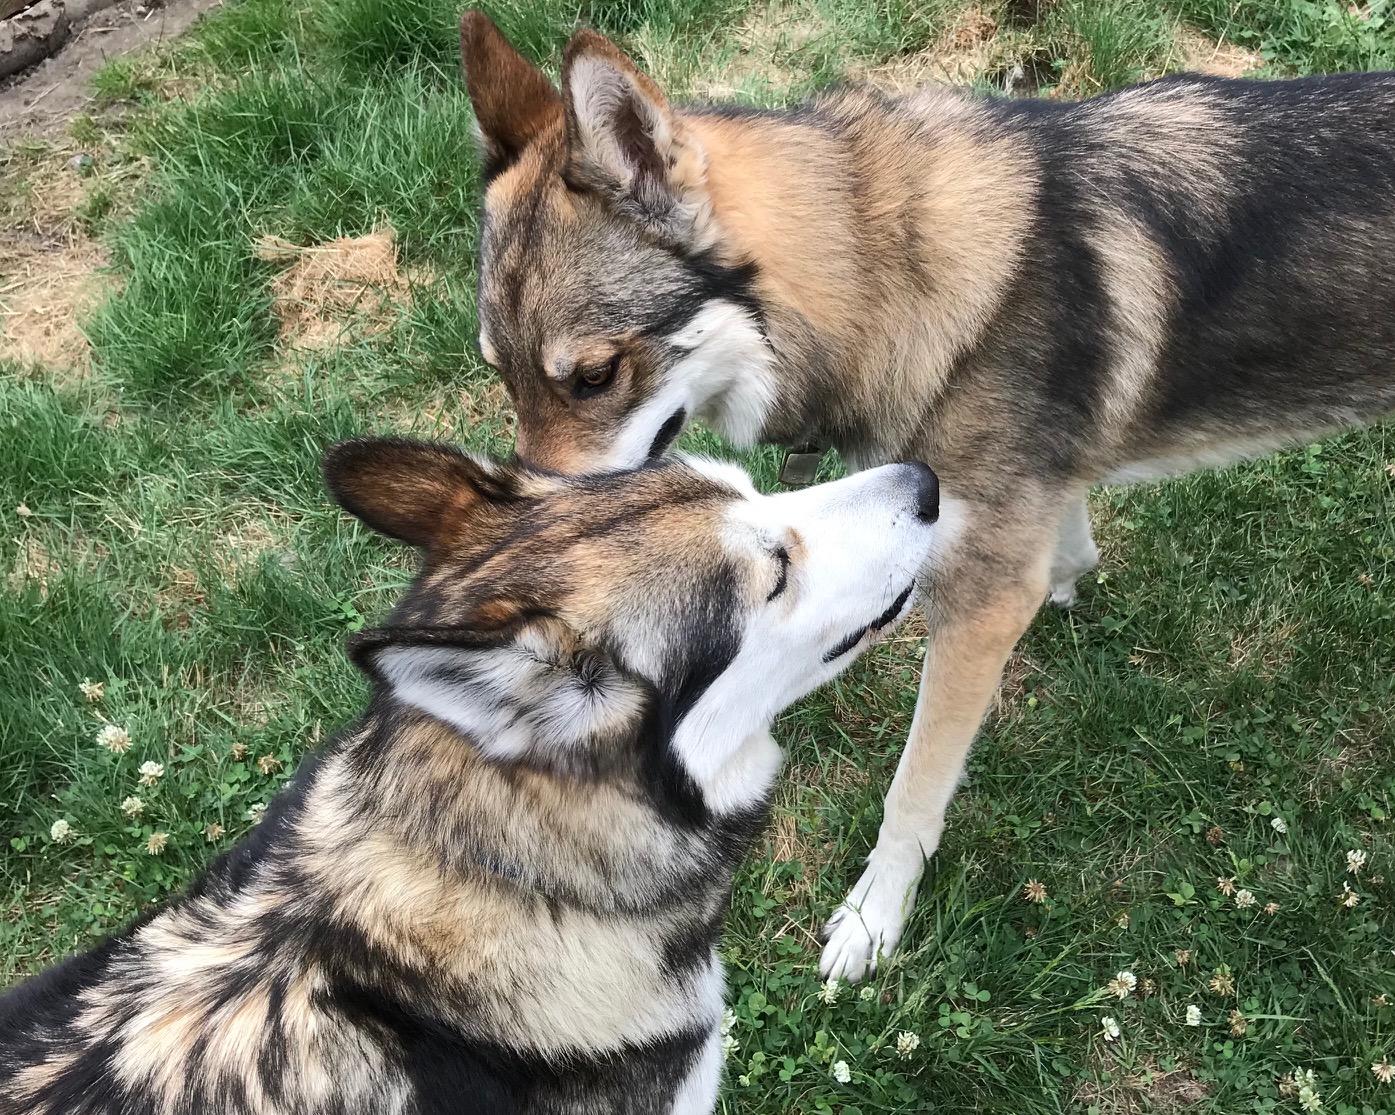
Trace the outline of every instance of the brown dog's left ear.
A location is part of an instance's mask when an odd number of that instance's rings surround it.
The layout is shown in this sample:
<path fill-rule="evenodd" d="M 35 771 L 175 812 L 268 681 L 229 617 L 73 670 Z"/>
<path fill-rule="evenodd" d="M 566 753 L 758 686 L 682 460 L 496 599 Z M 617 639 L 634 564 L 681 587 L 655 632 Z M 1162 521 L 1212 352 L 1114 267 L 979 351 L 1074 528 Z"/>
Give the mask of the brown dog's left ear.
<path fill-rule="evenodd" d="M 706 190 L 706 156 L 699 141 L 671 109 L 660 88 L 613 43 L 591 30 L 577 31 L 564 52 L 562 76 L 568 147 L 567 181 L 574 186 L 595 189 L 666 242 L 690 250 L 705 248 L 711 212 Z"/>
<path fill-rule="evenodd" d="M 510 502 L 519 497 L 517 478 L 505 467 L 446 445 L 393 438 L 361 438 L 334 444 L 323 455 L 323 472 L 331 495 L 340 506 L 380 533 L 418 547 L 429 548 L 458 535 L 471 519 L 479 517 L 487 507 Z"/>
<path fill-rule="evenodd" d="M 562 97 L 543 72 L 517 52 L 491 20 L 480 10 L 467 10 L 462 17 L 460 27 L 462 63 L 483 149 L 485 179 L 492 178 L 515 160 L 530 141 L 562 118 Z"/>

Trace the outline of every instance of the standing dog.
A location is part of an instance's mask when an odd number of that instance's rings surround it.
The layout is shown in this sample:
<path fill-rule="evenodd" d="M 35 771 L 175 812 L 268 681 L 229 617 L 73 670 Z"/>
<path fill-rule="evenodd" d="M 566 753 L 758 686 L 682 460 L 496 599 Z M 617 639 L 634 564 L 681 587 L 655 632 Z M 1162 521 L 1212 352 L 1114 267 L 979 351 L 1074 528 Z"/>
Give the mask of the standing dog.
<path fill-rule="evenodd" d="M 1076 577 L 1096 563 L 1084 496 L 1098 482 L 1150 479 L 1234 460 L 1380 417 L 1395 408 L 1395 74 L 1367 74 L 1272 82 L 1173 77 L 1078 103 L 986 98 L 938 87 L 895 98 L 860 88 L 839 89 L 787 111 L 671 107 L 655 84 L 606 38 L 581 30 L 565 49 L 560 92 L 481 16 L 468 12 L 461 25 L 464 65 L 481 135 L 486 183 L 479 299 L 482 353 L 501 373 L 519 414 L 518 451 L 547 466 L 572 471 L 631 464 L 662 452 L 691 417 L 703 416 L 735 443 L 836 446 L 854 467 L 913 457 L 931 462 L 944 484 L 946 516 L 927 602 L 931 628 L 918 706 L 866 870 L 828 924 L 824 974 L 856 980 L 897 944 L 926 859 L 936 848 L 963 763 L 1010 652 L 1045 598 L 1071 603 Z"/>
<path fill-rule="evenodd" d="M 692 461 L 572 482 L 421 443 L 374 440 L 341 443 L 326 456 L 326 479 L 341 505 L 378 531 L 425 549 L 423 570 L 383 627 L 354 636 L 351 654 L 374 682 L 366 714 L 302 767 L 259 825 L 182 896 L 90 952 L 69 960 L 0 998 L 0 1112 L 4 1115 L 657 1115 L 698 1115 L 714 1108 L 721 1066 L 722 969 L 715 950 L 736 868 L 761 826 L 781 756 L 768 731 L 778 712 L 838 671 L 910 608 L 913 582 L 929 551 L 937 498 L 933 474 L 921 464 L 891 466 L 809 492 L 762 498 L 739 469 Z"/>

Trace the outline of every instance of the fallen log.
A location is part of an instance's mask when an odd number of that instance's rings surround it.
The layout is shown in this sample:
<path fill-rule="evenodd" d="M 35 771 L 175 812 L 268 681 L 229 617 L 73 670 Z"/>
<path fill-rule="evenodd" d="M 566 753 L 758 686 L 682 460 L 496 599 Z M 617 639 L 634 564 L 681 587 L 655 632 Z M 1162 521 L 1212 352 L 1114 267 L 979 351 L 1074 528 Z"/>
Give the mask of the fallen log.
<path fill-rule="evenodd" d="M 0 19 L 6 18 L 30 6 L 38 0 L 0 0 Z"/>
<path fill-rule="evenodd" d="M 59 49 L 68 38 L 71 24 L 64 0 L 38 0 L 18 14 L 0 22 L 0 77 L 5 77 L 34 65 Z"/>

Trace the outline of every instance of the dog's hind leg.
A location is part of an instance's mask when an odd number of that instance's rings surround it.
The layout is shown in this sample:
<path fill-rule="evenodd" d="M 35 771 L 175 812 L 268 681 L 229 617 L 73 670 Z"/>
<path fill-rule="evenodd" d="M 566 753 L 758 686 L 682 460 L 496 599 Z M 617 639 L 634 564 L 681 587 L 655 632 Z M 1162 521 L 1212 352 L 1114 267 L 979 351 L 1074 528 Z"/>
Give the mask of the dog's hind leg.
<path fill-rule="evenodd" d="M 1081 497 L 1069 506 L 1062 519 L 1056 542 L 1050 574 L 1050 603 L 1065 608 L 1073 607 L 1077 598 L 1076 583 L 1078 578 L 1095 567 L 1099 559 L 1099 551 L 1092 538 L 1086 498 L 1082 492 Z"/>
<path fill-rule="evenodd" d="M 821 968 L 824 977 L 858 981 L 896 948 L 928 856 L 936 849 L 943 829 L 946 811 L 959 781 L 970 746 L 997 687 L 1006 660 L 1047 594 L 1053 546 L 1063 505 L 1043 520 L 1039 507 L 1028 511 L 1019 502 L 1016 516 L 987 504 L 965 505 L 947 496 L 941 502 L 941 521 L 948 530 L 947 553 L 933 557 L 925 606 L 930 630 L 918 702 L 906 746 L 888 794 L 878 840 L 861 877 L 827 924 Z"/>

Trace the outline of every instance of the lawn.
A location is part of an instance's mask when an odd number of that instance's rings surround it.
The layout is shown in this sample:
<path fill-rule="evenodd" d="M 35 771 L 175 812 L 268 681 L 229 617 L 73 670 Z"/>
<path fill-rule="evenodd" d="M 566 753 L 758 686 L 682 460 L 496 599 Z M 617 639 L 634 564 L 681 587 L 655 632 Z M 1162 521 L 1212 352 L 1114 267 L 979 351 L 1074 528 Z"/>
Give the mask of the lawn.
<path fill-rule="evenodd" d="M 0 986 L 91 943 L 174 889 L 244 833 L 305 752 L 357 714 L 367 690 L 342 653 L 345 634 L 381 615 L 410 573 L 410 557 L 358 529 L 326 503 L 316 461 L 329 441 L 368 430 L 441 437 L 502 452 L 512 444 L 506 399 L 476 354 L 473 293 L 477 190 L 469 104 L 458 76 L 454 0 L 232 0 L 183 39 L 111 64 L 98 76 L 96 105 L 61 133 L 0 141 L 0 730 Z M 1092 501 L 1104 561 L 1073 612 L 1044 611 L 1016 653 L 908 929 L 906 948 L 864 988 L 821 988 L 816 935 L 868 851 L 914 704 L 919 643 L 905 632 L 779 723 L 789 760 L 771 833 L 740 876 L 725 945 L 735 1024 L 722 1110 L 735 1113 L 1270 1111 L 1395 1112 L 1395 1088 L 1372 1073 L 1395 1042 L 1395 430 L 1383 427 L 1168 485 L 1099 491 Z M 491 9 L 517 43 L 549 67 L 578 18 L 614 35 L 674 93 L 781 104 L 846 76 L 900 88 L 943 78 L 1010 95 L 1080 96 L 1185 66 L 1276 75 L 1395 66 L 1395 3 L 1298 0 L 1055 0 L 505 0 Z M 771 488 L 778 456 L 770 449 L 740 458 Z M 699 430 L 689 446 L 728 452 Z"/>

